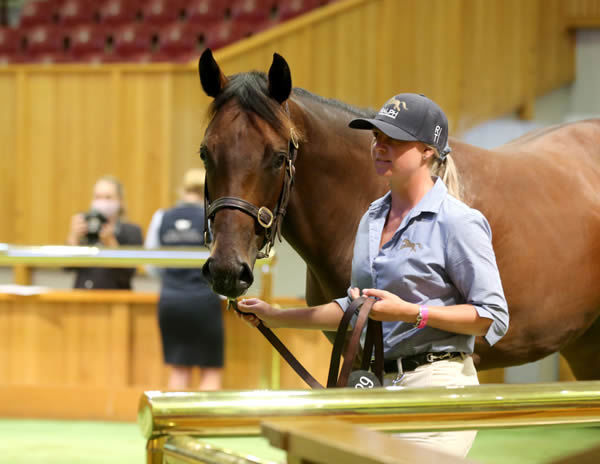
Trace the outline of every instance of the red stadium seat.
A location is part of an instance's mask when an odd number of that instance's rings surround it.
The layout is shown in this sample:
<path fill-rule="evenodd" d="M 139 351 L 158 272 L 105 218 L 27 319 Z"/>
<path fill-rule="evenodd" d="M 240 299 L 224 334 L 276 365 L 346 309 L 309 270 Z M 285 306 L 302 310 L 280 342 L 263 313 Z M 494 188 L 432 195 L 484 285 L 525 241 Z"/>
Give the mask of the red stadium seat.
<path fill-rule="evenodd" d="M 48 25 L 58 21 L 58 3 L 50 0 L 38 0 L 36 1 L 29 1 L 25 2 L 21 11 L 20 20 L 20 27 L 30 27 L 38 25 Z"/>
<path fill-rule="evenodd" d="M 73 61 L 94 61 L 96 57 L 101 57 L 106 54 L 108 46 L 107 47 L 109 33 L 105 26 L 94 24 L 89 24 L 85 25 L 80 25 L 74 28 L 69 32 L 70 42 L 70 59 Z"/>
<path fill-rule="evenodd" d="M 229 16 L 230 12 L 231 0 L 192 0 L 187 2 L 186 8 L 187 16 L 187 21 L 190 23 L 206 25 L 211 25 L 224 20 Z"/>
<path fill-rule="evenodd" d="M 322 4 L 321 0 L 279 0 L 279 8 L 278 12 L 280 20 L 287 20 L 307 12 L 318 7 Z"/>
<path fill-rule="evenodd" d="M 33 63 L 52 64 L 65 63 L 70 61 L 69 57 L 66 53 L 62 52 L 45 52 L 32 55 L 26 61 Z"/>
<path fill-rule="evenodd" d="M 52 53 L 63 53 L 65 50 L 65 46 L 64 35 L 58 27 L 54 26 L 36 26 L 26 32 L 26 48 L 27 54 L 33 57 L 37 55 Z"/>
<path fill-rule="evenodd" d="M 179 19 L 185 18 L 186 12 L 184 0 L 150 0 L 152 1 L 145 2 L 142 11 L 143 19 L 145 23 L 163 25 Z"/>
<path fill-rule="evenodd" d="M 204 35 L 204 44 L 206 48 L 217 49 L 249 36 L 255 31 L 256 25 L 243 21 L 237 21 L 233 19 L 229 21 L 224 21 L 215 24 L 207 28 Z"/>
<path fill-rule="evenodd" d="M 0 27 L 0 65 L 3 65 L 11 63 L 18 63 L 26 61 L 26 57 L 23 53 L 22 40 L 21 41 L 22 33 L 19 29 L 12 28 Z"/>
<path fill-rule="evenodd" d="M 107 0 L 102 3 L 99 9 L 99 18 L 102 23 L 108 25 L 122 25 L 136 21 L 142 17 L 141 8 L 141 3 L 136 0 Z"/>
<path fill-rule="evenodd" d="M 154 41 L 157 36 L 155 29 L 147 25 L 138 23 L 134 23 L 122 26 L 115 31 L 112 56 L 107 59 L 109 61 L 150 61 L 153 50 L 155 47 Z"/>
<path fill-rule="evenodd" d="M 9 54 L 17 53 L 21 48 L 21 41 L 20 39 L 21 35 L 17 29 L 4 27 L 0 27 L 0 53 L 4 53 Z"/>
<path fill-rule="evenodd" d="M 59 10 L 59 17 L 62 25 L 73 25 L 90 23 L 95 21 L 97 22 L 99 18 L 99 10 L 96 2 L 89 0 L 65 0 Z"/>
<path fill-rule="evenodd" d="M 176 21 L 162 28 L 159 33 L 160 41 L 159 51 L 152 56 L 152 61 L 169 62 L 186 62 L 199 56 L 204 47 L 204 27 L 198 24 L 188 23 L 180 21 Z"/>
<path fill-rule="evenodd" d="M 259 24 L 269 20 L 273 17 L 273 14 L 276 10 L 276 0 L 233 0 L 231 7 L 231 15 L 232 19 L 249 23 Z"/>

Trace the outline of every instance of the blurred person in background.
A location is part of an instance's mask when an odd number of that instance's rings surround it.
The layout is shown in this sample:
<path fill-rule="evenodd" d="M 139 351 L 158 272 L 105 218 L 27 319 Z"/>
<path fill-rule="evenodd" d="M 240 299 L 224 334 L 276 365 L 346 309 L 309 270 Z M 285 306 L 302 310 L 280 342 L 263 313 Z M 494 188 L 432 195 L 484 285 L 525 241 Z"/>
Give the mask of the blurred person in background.
<path fill-rule="evenodd" d="M 165 363 L 171 367 L 168 385 L 170 389 L 188 389 L 191 385 L 193 367 L 200 368 L 201 377 L 198 390 L 216 390 L 221 388 L 224 359 L 224 346 L 223 324 L 220 298 L 212 290 L 203 276 L 201 268 L 165 268 L 157 271 L 149 267 L 149 272 L 160 275 L 161 287 L 158 309 L 158 316 Z M 150 248 L 178 246 L 187 247 L 204 246 L 204 170 L 193 169 L 186 172 L 181 193 L 181 201 L 171 209 L 157 211 L 153 216 L 146 238 L 145 247 Z"/>
<path fill-rule="evenodd" d="M 124 188 L 120 181 L 112 176 L 103 176 L 95 182 L 90 210 L 85 213 L 79 213 L 72 216 L 67 240 L 67 244 L 74 246 L 80 245 L 99 246 L 110 248 L 116 248 L 122 245 L 138 246 L 143 244 L 142 230 L 139 226 L 125 221 Z M 136 268 L 75 268 L 76 276 L 73 288 L 90 289 L 132 289 L 131 282 Z"/>

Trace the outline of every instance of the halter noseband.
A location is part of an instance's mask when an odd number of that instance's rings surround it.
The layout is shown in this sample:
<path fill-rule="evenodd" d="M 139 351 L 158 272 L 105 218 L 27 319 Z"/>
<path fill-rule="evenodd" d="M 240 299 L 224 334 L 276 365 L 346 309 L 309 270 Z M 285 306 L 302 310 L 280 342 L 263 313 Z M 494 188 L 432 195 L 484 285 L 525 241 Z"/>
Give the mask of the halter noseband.
<path fill-rule="evenodd" d="M 282 189 L 274 213 L 266 206 L 258 207 L 247 201 L 236 197 L 221 197 L 211 203 L 208 196 L 208 191 L 206 179 L 205 180 L 205 190 L 204 201 L 205 207 L 204 236 L 206 245 L 210 245 L 212 241 L 212 235 L 210 231 L 210 221 L 218 211 L 225 208 L 230 209 L 236 209 L 244 212 L 254 218 L 257 222 L 265 231 L 265 238 L 261 250 L 265 247 L 265 251 L 259 251 L 257 258 L 264 258 L 268 256 L 276 237 L 281 241 L 281 229 L 283 218 L 285 215 L 294 179 L 295 169 L 294 165 L 299 145 L 298 140 L 293 128 L 290 128 L 290 139 L 288 145 L 287 160 Z"/>

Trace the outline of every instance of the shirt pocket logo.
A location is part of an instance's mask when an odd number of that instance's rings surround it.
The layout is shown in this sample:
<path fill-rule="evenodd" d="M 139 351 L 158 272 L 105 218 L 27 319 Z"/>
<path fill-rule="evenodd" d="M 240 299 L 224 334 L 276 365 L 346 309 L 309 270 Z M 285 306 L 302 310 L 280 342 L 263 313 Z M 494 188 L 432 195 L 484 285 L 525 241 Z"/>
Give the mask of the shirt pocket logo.
<path fill-rule="evenodd" d="M 407 239 L 403 239 L 400 246 L 400 249 L 408 248 L 412 251 L 415 252 L 417 251 L 417 247 L 422 250 L 423 246 L 419 243 L 414 243 Z"/>

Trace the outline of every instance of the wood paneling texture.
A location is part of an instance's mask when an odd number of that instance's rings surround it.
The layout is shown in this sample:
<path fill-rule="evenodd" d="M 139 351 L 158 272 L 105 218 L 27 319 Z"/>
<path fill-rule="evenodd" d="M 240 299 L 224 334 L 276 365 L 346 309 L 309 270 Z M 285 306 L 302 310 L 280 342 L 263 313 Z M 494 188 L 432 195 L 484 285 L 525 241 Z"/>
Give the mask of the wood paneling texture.
<path fill-rule="evenodd" d="M 461 131 L 479 122 L 531 104 L 534 97 L 573 80 L 573 39 L 566 26 L 566 11 L 571 16 L 597 14 L 598 2 L 547 0 L 348 0 L 333 4 L 217 52 L 216 57 L 227 74 L 254 69 L 267 70 L 275 50 L 289 61 L 294 83 L 326 97 L 333 97 L 360 106 L 379 107 L 389 96 L 402 91 L 422 92 L 437 101 L 447 111 L 453 132 Z M 0 98 L 4 106 L 0 116 L 0 218 L 0 241 L 24 244 L 63 243 L 72 213 L 88 209 L 92 185 L 97 177 L 111 172 L 124 182 L 130 219 L 146 228 L 153 212 L 174 202 L 181 177 L 186 168 L 201 166 L 197 153 L 205 124 L 204 116 L 209 100 L 201 91 L 195 65 L 157 65 L 53 66 L 11 66 L 0 68 Z"/>
<path fill-rule="evenodd" d="M 54 392 L 54 401 L 65 405 L 63 409 L 52 409 L 55 418 L 135 419 L 131 408 L 125 413 L 121 410 L 104 410 L 99 406 L 82 406 L 81 401 L 72 402 L 71 395 L 89 395 L 93 392 L 99 392 L 99 401 L 119 402 L 122 397 L 130 398 L 134 390 L 165 389 L 169 369 L 163 363 L 160 336 L 156 316 L 157 295 L 149 293 L 101 291 L 58 291 L 36 296 L 16 296 L 0 294 L 0 391 L 15 396 L 21 388 L 23 392 L 22 401 L 27 402 L 30 395 L 43 395 L 48 391 Z M 257 330 L 246 325 L 230 312 L 225 312 L 225 355 L 224 388 L 242 390 L 263 389 L 271 387 L 272 363 L 276 362 L 282 373 L 281 387 L 291 389 L 308 388 L 274 352 L 270 345 Z M 313 331 L 298 331 L 286 330 L 277 332 L 284 343 L 290 347 L 302 364 L 322 382 L 326 382 L 326 378 L 331 346 L 324 336 Z M 0 415 L 44 416 L 49 405 L 37 404 L 36 408 L 25 406 L 18 414 L 14 406 L 3 401 L 0 405 Z M 81 407 L 88 408 L 88 416 L 81 411 Z"/>
<path fill-rule="evenodd" d="M 600 28 L 600 0 L 570 0 L 564 4 L 567 25 L 572 28 L 578 27 L 587 28 Z"/>

